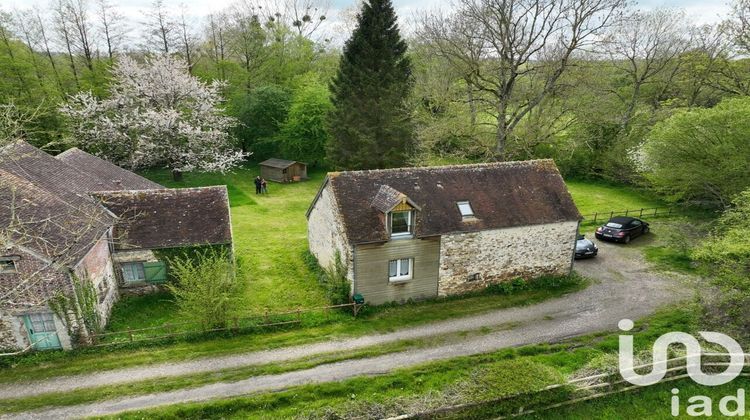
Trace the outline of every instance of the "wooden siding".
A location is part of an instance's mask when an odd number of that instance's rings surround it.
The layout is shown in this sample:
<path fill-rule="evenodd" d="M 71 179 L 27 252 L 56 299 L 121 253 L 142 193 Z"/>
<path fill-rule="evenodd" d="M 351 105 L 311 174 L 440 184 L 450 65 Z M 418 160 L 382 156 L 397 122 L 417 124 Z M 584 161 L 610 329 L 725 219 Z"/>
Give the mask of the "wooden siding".
<path fill-rule="evenodd" d="M 283 183 L 293 182 L 294 176 L 299 176 L 301 180 L 307 179 L 307 169 L 305 164 L 298 162 L 284 169 L 263 165 L 260 166 L 261 172 L 261 177 L 269 181 L 273 181 Z"/>
<path fill-rule="evenodd" d="M 422 239 L 407 239 L 393 240 L 384 244 L 364 245 L 355 246 L 354 271 L 354 292 L 362 295 L 368 303 L 376 305 L 395 301 L 402 302 L 411 299 L 416 300 L 430 298 L 437 296 L 440 246 L 440 236 Z M 412 280 L 399 283 L 390 283 L 388 277 L 389 261 L 402 258 L 414 258 Z"/>
<path fill-rule="evenodd" d="M 261 166 L 261 177 L 269 181 L 282 182 L 286 182 L 284 177 L 283 170 L 279 168 L 274 168 L 265 166 Z"/>

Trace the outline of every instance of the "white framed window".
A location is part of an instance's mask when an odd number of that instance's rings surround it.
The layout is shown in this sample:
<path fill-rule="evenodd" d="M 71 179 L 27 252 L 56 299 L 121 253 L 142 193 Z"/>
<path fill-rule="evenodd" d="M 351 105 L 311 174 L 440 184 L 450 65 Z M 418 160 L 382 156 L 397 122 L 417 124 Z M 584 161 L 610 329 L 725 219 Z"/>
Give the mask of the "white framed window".
<path fill-rule="evenodd" d="M 122 263 L 121 265 L 123 274 L 123 278 L 126 283 L 141 282 L 146 280 L 144 267 L 142 262 L 131 262 L 127 263 Z"/>
<path fill-rule="evenodd" d="M 0 274 L 14 274 L 18 272 L 16 262 L 21 258 L 17 256 L 6 256 L 4 257 L 0 257 Z"/>
<path fill-rule="evenodd" d="M 398 237 L 411 236 L 413 232 L 413 211 L 395 211 L 390 213 L 390 229 L 392 237 Z"/>
<path fill-rule="evenodd" d="M 461 215 L 465 218 L 474 217 L 474 212 L 472 207 L 469 201 L 458 201 L 457 204 L 459 210 Z"/>
<path fill-rule="evenodd" d="M 413 275 L 413 258 L 406 258 L 402 259 L 393 260 L 389 261 L 389 281 L 393 282 L 397 282 L 402 281 L 411 280 Z"/>

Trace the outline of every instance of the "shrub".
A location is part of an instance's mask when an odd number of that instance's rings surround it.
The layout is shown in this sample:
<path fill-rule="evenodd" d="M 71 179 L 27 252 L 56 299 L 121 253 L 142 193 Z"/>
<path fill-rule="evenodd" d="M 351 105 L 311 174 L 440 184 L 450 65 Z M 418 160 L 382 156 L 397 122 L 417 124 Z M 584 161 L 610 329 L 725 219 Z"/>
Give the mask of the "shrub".
<path fill-rule="evenodd" d="M 324 284 L 326 291 L 326 296 L 333 305 L 344 304 L 349 302 L 350 291 L 351 289 L 349 281 L 347 277 L 348 270 L 347 266 L 343 263 L 340 253 L 337 251 L 334 259 L 334 263 L 330 266 L 324 269 Z"/>
<path fill-rule="evenodd" d="M 750 99 L 746 98 L 726 99 L 714 108 L 683 111 L 656 125 L 640 150 L 635 153 L 635 158 L 656 189 L 673 201 L 703 200 L 718 201 L 723 205 L 729 202 L 732 197 L 750 186 L 750 150 L 747 146 L 747 140 L 750 135 Z"/>
<path fill-rule="evenodd" d="M 226 326 L 229 320 L 240 312 L 241 306 L 240 298 L 242 289 L 242 285 L 236 272 L 237 266 L 226 251 L 207 250 L 192 257 L 177 257 L 170 260 L 170 266 L 176 282 L 167 286 L 173 294 L 180 314 L 184 319 L 198 322 L 206 328 L 221 328 Z"/>
<path fill-rule="evenodd" d="M 317 276 L 319 282 L 325 290 L 326 297 L 332 305 L 344 304 L 349 303 L 351 288 L 349 280 L 347 276 L 348 272 L 348 268 L 341 258 L 340 252 L 336 252 L 333 264 L 328 267 L 321 267 L 315 256 L 307 250 L 303 257 L 306 264 Z"/>
<path fill-rule="evenodd" d="M 716 291 L 712 293 L 708 290 L 701 294 L 706 312 L 704 318 L 709 327 L 721 329 L 743 339 L 750 341 L 750 289 L 750 231 L 748 224 L 750 217 L 750 188 L 733 199 L 733 206 L 720 217 L 715 231 L 707 241 L 692 254 L 693 258 L 701 263 L 701 269 L 710 279 Z"/>

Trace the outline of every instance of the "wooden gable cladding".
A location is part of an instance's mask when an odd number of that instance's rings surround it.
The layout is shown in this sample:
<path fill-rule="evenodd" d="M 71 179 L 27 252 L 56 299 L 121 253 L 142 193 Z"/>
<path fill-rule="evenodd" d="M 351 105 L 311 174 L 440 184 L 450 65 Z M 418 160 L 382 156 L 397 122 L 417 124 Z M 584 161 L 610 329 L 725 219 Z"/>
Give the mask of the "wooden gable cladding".
<path fill-rule="evenodd" d="M 414 207 L 412 206 L 404 199 L 405 200 L 401 203 L 394 207 L 392 211 L 410 211 L 414 210 Z"/>

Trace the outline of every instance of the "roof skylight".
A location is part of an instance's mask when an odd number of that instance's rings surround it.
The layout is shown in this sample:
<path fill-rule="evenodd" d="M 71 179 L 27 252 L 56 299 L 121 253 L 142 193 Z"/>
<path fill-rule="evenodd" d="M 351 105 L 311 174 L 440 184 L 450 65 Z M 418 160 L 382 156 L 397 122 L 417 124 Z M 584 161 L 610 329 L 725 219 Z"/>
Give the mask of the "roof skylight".
<path fill-rule="evenodd" d="M 474 216 L 474 212 L 469 201 L 460 201 L 456 203 L 461 214 L 464 218 L 468 217 L 472 217 Z"/>

